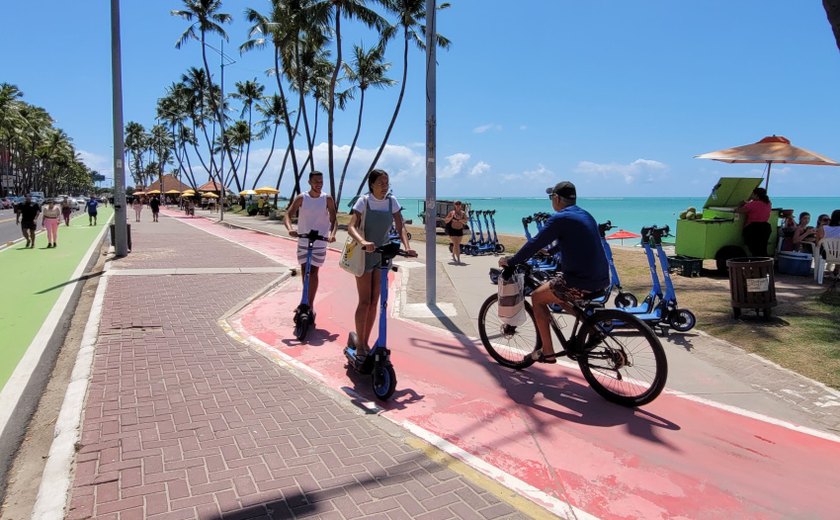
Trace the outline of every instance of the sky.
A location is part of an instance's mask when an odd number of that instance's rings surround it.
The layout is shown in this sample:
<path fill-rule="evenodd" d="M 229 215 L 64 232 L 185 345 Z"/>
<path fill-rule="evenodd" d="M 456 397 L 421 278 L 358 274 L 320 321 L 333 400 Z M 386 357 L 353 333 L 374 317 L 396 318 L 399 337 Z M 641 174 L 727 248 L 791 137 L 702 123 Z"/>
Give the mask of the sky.
<path fill-rule="evenodd" d="M 816 0 L 709 0 L 702 2 L 576 0 L 450 0 L 451 7 L 438 13 L 438 32 L 453 41 L 451 48 L 437 53 L 437 197 L 542 197 L 546 187 L 560 180 L 573 180 L 581 197 L 706 196 L 720 176 L 762 177 L 764 166 L 695 159 L 694 155 L 751 143 L 771 134 L 784 135 L 794 144 L 840 161 L 840 55 L 821 3 Z M 113 181 L 111 88 L 110 1 L 3 0 L 0 81 L 18 85 L 25 101 L 45 108 L 71 139 L 86 164 Z M 177 0 L 122 0 L 121 30 L 124 121 L 153 126 L 156 99 L 191 66 L 200 67 L 200 45 L 195 40 L 176 50 L 175 43 L 188 24 L 169 13 L 184 6 Z M 411 48 L 404 104 L 379 166 L 390 172 L 392 188 L 397 197 L 425 196 L 425 75 L 423 54 Z M 235 82 L 257 78 L 273 94 L 274 79 L 264 73 L 273 63 L 269 49 L 239 55 L 238 46 L 247 39 L 246 6 L 267 13 L 267 0 L 223 0 L 222 10 L 235 18 L 226 28 L 229 42 L 211 36 L 208 42 L 234 60 L 224 68 L 225 92 L 232 92 Z M 344 189 L 354 191 L 382 140 L 398 94 L 398 87 L 368 91 L 361 134 Z M 818 167 L 774 164 L 769 192 L 781 196 L 840 196 L 840 167 Z M 336 169 L 340 171 L 355 129 L 358 99 L 336 116 Z M 344 21 L 344 56 L 348 56 L 353 44 L 373 45 L 372 34 Z M 316 149 L 316 168 L 327 171 L 326 117 L 322 114 Z M 386 58 L 392 65 L 388 76 L 398 80 L 403 73 L 401 41 L 390 44 Z M 268 142 L 252 144 L 250 185 L 255 175 L 253 168 L 268 156 Z M 260 184 L 275 184 L 280 171 L 277 152 Z M 208 54 L 216 83 L 220 81 L 220 55 L 211 49 Z M 280 188 L 290 190 L 287 179 Z"/>

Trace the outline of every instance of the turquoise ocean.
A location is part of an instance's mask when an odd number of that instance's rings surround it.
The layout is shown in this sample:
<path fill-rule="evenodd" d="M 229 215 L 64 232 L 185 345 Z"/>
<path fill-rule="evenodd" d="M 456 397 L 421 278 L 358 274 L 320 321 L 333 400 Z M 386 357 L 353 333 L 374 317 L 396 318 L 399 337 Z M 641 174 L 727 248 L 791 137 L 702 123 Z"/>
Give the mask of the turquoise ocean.
<path fill-rule="evenodd" d="M 672 234 L 676 234 L 676 223 L 680 213 L 691 206 L 701 211 L 707 197 L 687 197 L 683 198 L 667 197 L 617 197 L 615 198 L 582 198 L 578 200 L 578 205 L 590 212 L 599 224 L 609 219 L 616 228 L 638 233 L 642 227 L 654 225 L 671 227 Z M 474 210 L 496 210 L 495 220 L 497 233 L 524 235 L 522 218 L 538 212 L 552 212 L 551 204 L 547 196 L 538 198 L 461 198 L 464 202 L 469 203 Z M 840 197 L 771 197 L 773 208 L 794 209 L 796 219 L 802 210 L 811 213 L 813 226 L 819 213 L 831 214 L 834 209 L 840 209 Z M 423 207 L 423 199 L 413 198 L 404 198 L 397 196 L 398 200 L 404 208 L 403 214 L 406 219 L 411 219 L 419 226 L 421 222 L 419 216 Z M 536 229 L 533 223 L 530 228 L 531 234 L 535 233 Z"/>

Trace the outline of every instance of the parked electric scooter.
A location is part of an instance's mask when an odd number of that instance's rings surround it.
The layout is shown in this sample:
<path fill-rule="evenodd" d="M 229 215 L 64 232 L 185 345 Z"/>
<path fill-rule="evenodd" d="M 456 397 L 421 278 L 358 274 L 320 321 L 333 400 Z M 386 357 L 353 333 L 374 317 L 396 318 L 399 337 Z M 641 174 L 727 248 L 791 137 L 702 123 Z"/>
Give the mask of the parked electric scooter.
<path fill-rule="evenodd" d="M 658 329 L 664 334 L 669 326 L 677 331 L 684 332 L 694 327 L 696 319 L 692 311 L 678 308 L 674 289 L 668 267 L 667 258 L 661 245 L 661 236 L 667 236 L 670 231 L 668 225 L 663 228 L 652 226 L 641 229 L 641 242 L 648 260 L 653 284 L 652 290 L 640 305 L 622 308 L 622 311 L 630 313 L 649 324 L 651 328 Z M 665 289 L 664 295 L 657 274 L 656 259 L 653 251 L 654 247 L 662 270 Z"/>
<path fill-rule="evenodd" d="M 347 346 L 344 351 L 349 367 L 361 374 L 372 376 L 372 388 L 376 397 L 381 400 L 388 400 L 394 392 L 396 387 L 396 374 L 390 359 L 390 350 L 387 346 L 387 320 L 388 284 L 388 274 L 391 269 L 396 270 L 392 260 L 396 256 L 409 256 L 406 251 L 400 249 L 400 244 L 396 242 L 390 242 L 383 246 L 376 248 L 374 252 L 381 254 L 380 273 L 381 280 L 380 297 L 379 334 L 374 345 L 366 355 L 357 354 L 358 338 L 356 332 L 350 332 Z"/>
<path fill-rule="evenodd" d="M 327 241 L 328 238 L 321 236 L 317 230 L 310 230 L 307 234 L 303 235 L 299 234 L 298 238 L 304 238 L 308 240 L 306 259 L 304 271 L 303 288 L 301 302 L 295 311 L 293 319 L 295 325 L 294 332 L 294 336 L 300 341 L 304 341 L 310 327 L 314 325 L 315 314 L 312 311 L 309 298 L 309 283 L 311 267 L 311 260 L 314 243 L 318 240 Z"/>
<path fill-rule="evenodd" d="M 638 305 L 638 299 L 631 293 L 623 291 L 618 273 L 615 265 L 611 247 L 605 237 L 607 231 L 614 229 L 610 220 L 599 225 L 599 231 L 607 259 L 609 264 L 611 276 L 611 285 L 610 289 L 605 296 L 604 301 L 605 303 L 614 288 L 619 290 L 614 300 L 614 304 L 618 308 L 634 307 Z"/>
<path fill-rule="evenodd" d="M 485 223 L 487 223 L 487 217 L 489 214 L 490 220 L 490 224 L 488 224 L 488 239 L 490 236 L 490 226 L 492 226 L 492 242 L 495 246 L 494 252 L 497 254 L 501 254 L 505 252 L 505 246 L 499 242 L 496 230 L 495 221 L 494 216 L 497 210 L 484 210 L 485 219 Z"/>

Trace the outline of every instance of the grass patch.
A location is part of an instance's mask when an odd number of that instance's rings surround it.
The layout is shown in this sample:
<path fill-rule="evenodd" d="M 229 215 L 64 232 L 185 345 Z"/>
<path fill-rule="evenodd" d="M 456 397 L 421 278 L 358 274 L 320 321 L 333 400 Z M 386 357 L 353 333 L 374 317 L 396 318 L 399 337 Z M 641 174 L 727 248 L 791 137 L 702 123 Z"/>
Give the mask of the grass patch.
<path fill-rule="evenodd" d="M 697 317 L 697 327 L 712 335 L 739 346 L 791 370 L 840 390 L 840 317 L 840 306 L 830 303 L 840 299 L 839 295 L 825 296 L 829 291 L 815 284 L 812 278 L 775 274 L 778 306 L 773 309 L 773 320 L 765 321 L 751 317 L 751 311 L 744 311 L 745 319 L 735 320 L 732 315 L 728 277 L 712 272 L 714 262 L 706 261 L 702 277 L 688 278 L 677 275 L 672 276 L 680 308 L 690 309 Z M 614 248 L 613 253 L 624 288 L 632 292 L 641 300 L 650 289 L 651 284 L 648 263 L 642 250 L 634 248 Z"/>

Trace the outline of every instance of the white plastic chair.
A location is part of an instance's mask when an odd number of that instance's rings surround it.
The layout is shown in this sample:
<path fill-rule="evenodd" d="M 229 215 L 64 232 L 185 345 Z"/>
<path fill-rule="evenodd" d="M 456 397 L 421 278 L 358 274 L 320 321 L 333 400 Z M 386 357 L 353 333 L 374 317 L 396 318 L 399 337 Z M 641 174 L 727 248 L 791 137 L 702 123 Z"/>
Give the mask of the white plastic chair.
<path fill-rule="evenodd" d="M 814 276 L 817 283 L 822 284 L 827 264 L 840 264 L 840 238 L 823 238 L 814 249 Z M 825 251 L 825 258 L 822 258 L 821 251 Z"/>

